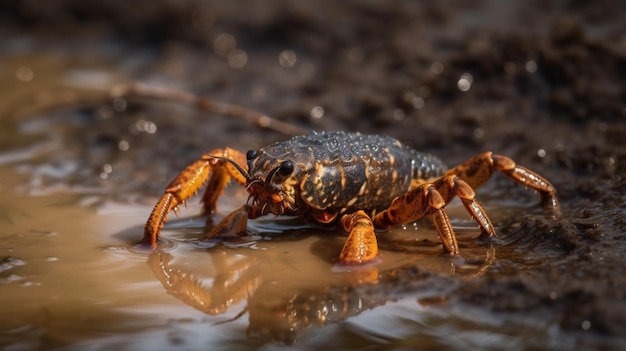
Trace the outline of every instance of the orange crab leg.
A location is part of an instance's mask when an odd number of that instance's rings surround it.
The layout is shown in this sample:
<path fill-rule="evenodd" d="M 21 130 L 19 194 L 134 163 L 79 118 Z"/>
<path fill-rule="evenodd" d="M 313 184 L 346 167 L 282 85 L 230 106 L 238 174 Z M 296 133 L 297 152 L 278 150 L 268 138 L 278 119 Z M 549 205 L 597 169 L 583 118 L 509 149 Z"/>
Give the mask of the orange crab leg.
<path fill-rule="evenodd" d="M 349 233 L 348 237 L 339 256 L 339 263 L 348 265 L 355 264 L 360 264 L 370 262 L 378 257 L 378 247 L 373 224 L 371 219 L 363 210 L 359 211 L 345 215 L 341 219 L 341 225 L 344 230 Z"/>
<path fill-rule="evenodd" d="M 470 159 L 454 168 L 448 170 L 447 175 L 455 175 L 461 178 L 466 182 L 475 190 L 489 180 L 494 170 L 499 171 L 516 182 L 538 191 L 541 199 L 541 203 L 544 207 L 559 211 L 559 204 L 556 195 L 556 190 L 549 181 L 532 171 L 524 167 L 518 165 L 511 159 L 505 156 L 492 154 L 492 152 L 486 152 Z"/>
<path fill-rule="evenodd" d="M 230 213 L 225 217 L 206 234 L 206 239 L 217 237 L 242 236 L 246 234 L 247 222 L 250 214 L 251 208 L 250 206 L 246 204 Z"/>
<path fill-rule="evenodd" d="M 214 156 L 231 159 L 239 164 L 245 164 L 246 160 L 245 155 L 234 149 L 227 148 L 214 150 L 204 155 L 198 160 L 192 163 L 176 176 L 166 188 L 164 193 L 157 203 L 146 223 L 141 243 L 148 244 L 155 249 L 159 233 L 170 211 L 176 212 L 179 205 L 184 204 L 186 200 L 192 196 L 207 182 L 206 192 L 202 199 L 204 206 L 205 212 L 211 212 L 215 210 L 215 204 L 220 194 L 232 177 L 241 184 L 247 183 L 245 177 L 231 164 L 222 160 L 214 158 Z"/>
<path fill-rule="evenodd" d="M 423 184 L 417 188 L 409 191 L 404 195 L 398 197 L 393 200 L 389 208 L 379 213 L 375 216 L 373 221 L 375 226 L 381 228 L 387 228 L 395 224 L 406 223 L 419 219 L 428 214 L 432 214 L 432 219 L 446 252 L 453 254 L 458 254 L 458 246 L 454 232 L 448 216 L 444 209 L 447 202 L 444 196 L 434 184 Z M 465 197 L 473 197 L 473 190 L 471 194 L 464 193 L 465 188 L 460 191 L 458 185 L 460 179 L 450 179 L 453 177 L 446 177 L 446 181 L 441 183 L 444 193 L 453 191 Z M 454 187 L 452 189 L 448 188 L 450 186 Z"/>
<path fill-rule="evenodd" d="M 509 158 L 487 152 L 476 156 L 456 167 L 451 169 L 442 177 L 437 179 L 431 183 L 425 183 L 393 200 L 389 208 L 375 216 L 373 221 L 376 227 L 386 228 L 392 225 L 409 222 L 430 214 L 446 252 L 453 254 L 458 254 L 458 246 L 452 226 L 444 208 L 455 196 L 459 197 L 466 209 L 479 224 L 483 235 L 495 236 L 495 230 L 491 221 L 482 206 L 475 198 L 474 190 L 484 184 L 491 176 L 496 169 L 519 183 L 529 187 L 539 192 L 542 205 L 558 211 L 559 207 L 555 188 L 546 180 L 534 172 L 516 164 Z"/>

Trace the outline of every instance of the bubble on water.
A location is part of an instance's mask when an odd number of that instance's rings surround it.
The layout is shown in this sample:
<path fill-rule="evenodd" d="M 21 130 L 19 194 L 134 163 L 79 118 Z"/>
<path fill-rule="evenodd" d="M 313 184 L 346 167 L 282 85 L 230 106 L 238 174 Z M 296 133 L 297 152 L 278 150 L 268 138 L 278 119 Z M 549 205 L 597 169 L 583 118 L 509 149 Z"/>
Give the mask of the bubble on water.
<path fill-rule="evenodd" d="M 233 68 L 243 68 L 246 64 L 248 60 L 248 56 L 246 52 L 242 50 L 238 49 L 236 49 L 231 52 L 228 56 L 228 61 L 229 65 Z"/>
<path fill-rule="evenodd" d="M 392 116 L 394 120 L 400 121 L 404 119 L 405 117 L 405 112 L 401 109 L 396 109 L 392 112 Z"/>
<path fill-rule="evenodd" d="M 142 132 L 149 133 L 147 134 L 152 134 L 156 133 L 157 129 L 157 125 L 153 122 L 148 120 L 139 119 L 141 120 L 136 121 L 134 127 L 137 131 Z"/>
<path fill-rule="evenodd" d="M 591 322 L 587 320 L 584 320 L 581 324 L 581 328 L 584 330 L 589 330 L 591 326 Z"/>
<path fill-rule="evenodd" d="M 217 35 L 213 43 L 215 52 L 222 57 L 228 57 L 230 53 L 236 49 L 237 42 L 234 36 L 228 33 L 222 33 Z"/>
<path fill-rule="evenodd" d="M 416 109 L 421 109 L 425 106 L 424 105 L 425 102 L 423 98 L 419 96 L 415 96 L 411 101 L 412 106 Z"/>
<path fill-rule="evenodd" d="M 311 110 L 310 114 L 311 118 L 318 120 L 322 118 L 323 117 L 325 112 L 323 107 L 318 105 L 319 106 L 314 106 Z"/>
<path fill-rule="evenodd" d="M 291 50 L 284 50 L 279 54 L 279 58 L 278 58 L 280 66 L 287 68 L 293 67 L 296 64 L 297 60 L 297 56 L 295 52 Z"/>
<path fill-rule="evenodd" d="M 125 140 L 121 140 L 118 144 L 118 148 L 122 151 L 127 151 L 129 148 L 129 142 Z"/>
<path fill-rule="evenodd" d="M 444 72 L 444 66 L 442 62 L 438 61 L 431 63 L 430 69 L 431 73 L 438 75 Z"/>
<path fill-rule="evenodd" d="M 528 60 L 525 65 L 525 69 L 530 73 L 533 73 L 537 71 L 537 65 L 536 61 L 532 60 Z"/>
<path fill-rule="evenodd" d="M 473 82 L 473 78 L 471 74 L 467 73 L 463 73 L 465 74 L 462 74 L 457 83 L 457 86 L 459 90 L 464 92 L 469 91 Z"/>
<path fill-rule="evenodd" d="M 546 151 L 543 149 L 538 149 L 537 154 L 540 158 L 542 158 L 546 156 Z"/>

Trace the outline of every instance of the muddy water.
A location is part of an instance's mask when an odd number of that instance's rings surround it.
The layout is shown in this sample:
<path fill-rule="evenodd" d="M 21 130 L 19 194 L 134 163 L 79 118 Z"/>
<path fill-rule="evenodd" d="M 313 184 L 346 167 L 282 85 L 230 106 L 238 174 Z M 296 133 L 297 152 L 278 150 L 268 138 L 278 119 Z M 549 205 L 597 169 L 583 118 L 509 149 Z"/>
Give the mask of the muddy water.
<path fill-rule="evenodd" d="M 459 230 L 467 262 L 455 261 L 437 254 L 436 237 L 428 224 L 412 224 L 391 234 L 389 239 L 381 240 L 384 262 L 374 267 L 352 272 L 334 271 L 333 260 L 341 248 L 343 236 L 339 233 L 308 229 L 299 222 L 263 220 L 251 224 L 250 229 L 254 236 L 242 242 L 209 245 L 198 241 L 205 223 L 202 218 L 179 219 L 169 223 L 163 233 L 166 240 L 161 251 L 155 252 L 135 247 L 130 243 L 141 236 L 143 222 L 152 208 L 148 206 L 106 200 L 96 206 L 90 205 L 98 195 L 73 194 L 70 189 L 56 190 L 51 194 L 28 195 L 23 176 L 9 166 L 2 169 L 2 228 L 1 249 L 2 264 L 0 298 L 3 302 L 3 317 L 0 322 L 2 344 L 13 349 L 32 349 L 70 346 L 77 349 L 142 348 L 181 347 L 227 349 L 264 343 L 269 340 L 294 341 L 299 333 L 316 326 L 336 322 L 380 305 L 389 305 L 393 315 L 405 310 L 397 304 L 404 304 L 417 311 L 423 306 L 410 297 L 402 303 L 402 293 L 391 290 L 359 295 L 354 289 L 378 282 L 399 267 L 410 265 L 431 272 L 472 276 L 481 272 L 494 257 L 495 251 L 487 247 L 475 246 L 470 238 L 477 234 L 476 229 Z M 435 287 L 410 288 L 416 296 L 439 299 L 448 288 L 435 280 Z M 378 328 L 365 319 L 357 326 L 364 329 L 362 338 Z M 333 328 L 312 332 L 311 343 L 323 334 L 340 332 Z M 226 212 L 235 202 L 225 199 L 223 206 Z M 232 199 L 244 200 L 239 191 L 232 191 Z M 190 206 L 188 216 L 199 210 L 198 206 Z M 292 312 L 293 326 L 284 321 Z M 258 337 L 244 342 L 246 333 Z M 420 279 L 434 279 L 424 272 Z M 196 295 L 205 299 L 197 302 Z"/>
<path fill-rule="evenodd" d="M 200 240 L 207 221 L 195 216 L 201 209 L 193 202 L 164 228 L 162 246 L 155 252 L 132 245 L 142 234 L 142 227 L 156 198 L 145 189 L 162 188 L 176 167 L 163 160 L 168 169 L 161 172 L 154 164 L 144 164 L 140 161 L 158 152 L 159 140 L 145 130 L 146 114 L 121 111 L 115 118 L 102 117 L 102 106 L 96 104 L 85 113 L 73 109 L 57 112 L 51 106 L 38 113 L 16 113 L 4 119 L 0 203 L 2 225 L 0 247 L 2 317 L 0 321 L 0 342 L 10 349 L 152 349 L 189 348 L 234 349 L 297 343 L 302 348 L 343 345 L 422 343 L 455 347 L 468 342 L 484 346 L 500 344 L 501 339 L 478 338 L 489 331 L 489 325 L 480 326 L 476 335 L 470 333 L 451 340 L 437 327 L 465 330 L 465 317 L 450 310 L 438 310 L 437 305 L 447 305 L 449 294 L 461 281 L 481 276 L 498 257 L 497 250 L 489 242 L 475 243 L 478 231 L 457 202 L 449 206 L 463 251 L 463 258 L 444 257 L 431 223 L 423 221 L 399 227 L 381 236 L 382 263 L 350 272 L 333 264 L 346 236 L 337 230 L 316 229 L 293 219 L 266 218 L 249 223 L 251 237 L 236 241 L 206 243 Z M 246 200 L 242 190 L 233 186 L 223 198 L 214 222 Z M 487 204 L 495 224 L 505 220 L 506 212 Z M 48 68 L 22 57 L 21 62 L 43 76 Z M 60 80 L 68 79 L 61 66 L 49 69 Z M 106 139 L 108 131 L 122 135 L 112 141 Z M 508 342 L 523 345 L 520 334 Z M 124 148 L 119 140 L 128 141 L 132 147 Z M 5 91 L 11 91 L 15 85 L 8 84 Z M 515 211 L 515 202 L 507 210 Z"/>
<path fill-rule="evenodd" d="M 423 267 L 425 271 L 471 276 L 479 273 L 492 261 L 495 250 L 475 245 L 468 239 L 476 235 L 476 229 L 459 230 L 467 262 L 456 261 L 436 254 L 435 235 L 428 224 L 412 224 L 391 234 L 389 239 L 381 240 L 384 261 L 377 266 L 353 272 L 337 271 L 332 262 L 341 248 L 343 236 L 339 233 L 308 229 L 299 222 L 262 220 L 251 224 L 250 229 L 254 236 L 242 242 L 215 244 L 197 242 L 206 222 L 201 218 L 182 218 L 169 223 L 162 234 L 166 239 L 162 250 L 155 252 L 135 247 L 131 244 L 141 236 L 143 222 L 151 210 L 149 206 L 105 200 L 97 202 L 98 195 L 75 194 L 70 187 L 50 190 L 51 194 L 28 195 L 23 175 L 7 166 L 1 168 L 3 183 L 0 207 L 2 211 L 1 255 L 2 262 L 0 298 L 3 302 L 3 316 L 0 322 L 2 344 L 13 349 L 31 349 L 61 347 L 80 349 L 193 348 L 231 349 L 263 344 L 269 340 L 292 341 L 310 328 L 339 321 L 380 305 L 389 305 L 393 315 L 406 311 L 397 304 L 405 304 L 417 312 L 422 306 L 411 297 L 402 302 L 403 293 L 383 290 L 369 294 L 359 294 L 357 288 L 373 284 L 402 266 Z M 435 286 L 412 287 L 410 295 L 438 299 L 448 289 L 435 279 Z M 223 202 L 224 212 L 244 198 L 236 190 Z M 378 329 L 367 318 L 357 324 L 364 337 Z M 324 334 L 342 333 L 335 328 L 311 332 L 311 343 Z M 188 216 L 200 210 L 197 206 L 189 206 Z M 424 272 L 416 281 L 434 278 Z M 245 342 L 246 333 L 257 337 Z M 289 313 L 294 325 L 287 323 Z M 195 294 L 205 299 L 197 302 Z"/>

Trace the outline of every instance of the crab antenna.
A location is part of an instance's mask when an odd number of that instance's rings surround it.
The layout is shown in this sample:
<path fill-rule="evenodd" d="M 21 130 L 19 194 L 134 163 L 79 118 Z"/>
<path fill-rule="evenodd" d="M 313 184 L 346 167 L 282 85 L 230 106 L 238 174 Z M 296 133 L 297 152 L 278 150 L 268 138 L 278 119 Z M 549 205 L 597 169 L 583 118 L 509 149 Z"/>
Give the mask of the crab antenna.
<path fill-rule="evenodd" d="M 245 177 L 247 182 L 250 183 L 252 180 L 250 176 L 247 171 L 246 171 L 237 163 L 233 160 L 228 158 L 212 155 L 207 155 L 208 157 L 228 162 L 232 165 Z"/>
<path fill-rule="evenodd" d="M 281 166 L 278 166 L 273 169 L 272 169 L 265 179 L 265 184 L 268 185 L 270 184 L 271 180 L 276 172 L 280 167 Z"/>

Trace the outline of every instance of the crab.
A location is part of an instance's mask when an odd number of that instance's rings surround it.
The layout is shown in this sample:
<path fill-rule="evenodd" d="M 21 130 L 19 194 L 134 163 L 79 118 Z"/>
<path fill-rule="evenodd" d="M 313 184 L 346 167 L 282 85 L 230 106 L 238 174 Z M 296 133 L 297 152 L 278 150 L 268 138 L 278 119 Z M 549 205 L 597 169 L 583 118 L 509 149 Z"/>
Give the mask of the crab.
<path fill-rule="evenodd" d="M 180 172 L 166 188 L 147 220 L 141 242 L 156 249 L 160 231 L 170 212 L 178 213 L 179 206 L 196 193 L 206 183 L 206 189 L 202 198 L 204 213 L 215 213 L 218 197 L 231 179 L 246 187 L 249 197 L 247 203 L 229 214 L 206 234 L 206 238 L 237 235 L 246 235 L 247 220 L 270 214 L 277 216 L 298 216 L 315 223 L 337 225 L 349 234 L 338 257 L 338 265 L 358 265 L 377 261 L 379 255 L 375 229 L 384 230 L 396 225 L 412 222 L 425 216 L 431 218 L 443 246 L 444 254 L 459 255 L 459 246 L 445 206 L 457 196 L 480 228 L 481 236 L 496 236 L 495 228 L 480 202 L 475 197 L 475 190 L 488 181 L 495 170 L 517 182 L 537 191 L 543 207 L 558 211 L 559 207 L 555 189 L 550 182 L 536 173 L 517 164 L 510 158 L 488 152 L 477 155 L 448 170 L 441 160 L 429 154 L 419 152 L 390 137 L 342 132 L 314 132 L 244 153 L 228 147 L 214 150 L 203 155 Z"/>

